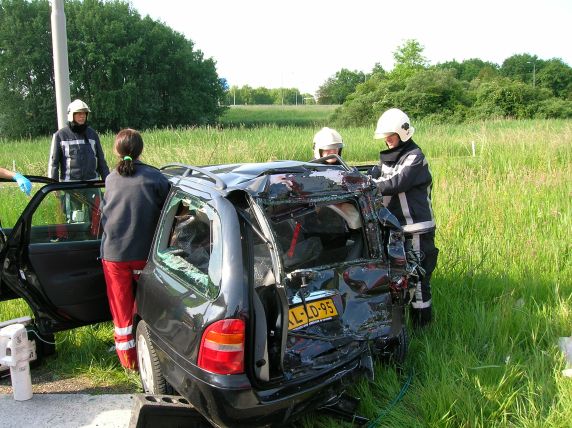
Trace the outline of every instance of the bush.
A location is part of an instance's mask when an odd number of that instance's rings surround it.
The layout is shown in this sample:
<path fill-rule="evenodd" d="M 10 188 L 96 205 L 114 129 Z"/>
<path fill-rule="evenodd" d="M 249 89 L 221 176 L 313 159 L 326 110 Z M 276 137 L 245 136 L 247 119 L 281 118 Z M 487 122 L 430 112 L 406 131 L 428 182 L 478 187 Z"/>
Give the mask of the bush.
<path fill-rule="evenodd" d="M 572 118 L 572 101 L 560 99 L 561 98 L 552 98 L 541 101 L 539 104 L 538 110 L 535 117 L 544 119 L 549 118 L 553 118 L 568 119 Z"/>

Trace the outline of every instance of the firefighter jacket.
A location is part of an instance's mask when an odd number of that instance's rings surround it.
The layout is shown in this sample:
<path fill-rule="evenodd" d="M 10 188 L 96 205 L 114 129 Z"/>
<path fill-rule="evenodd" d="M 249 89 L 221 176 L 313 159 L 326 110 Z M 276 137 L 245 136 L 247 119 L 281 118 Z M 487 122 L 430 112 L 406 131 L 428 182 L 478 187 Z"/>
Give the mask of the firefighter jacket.
<path fill-rule="evenodd" d="M 80 133 L 73 131 L 68 125 L 54 133 L 51 146 L 48 168 L 48 177 L 61 181 L 97 180 L 99 175 L 103 181 L 109 173 L 109 169 L 105 160 L 100 141 L 96 132 L 90 127 L 86 127 L 84 132 Z"/>
<path fill-rule="evenodd" d="M 383 198 L 384 205 L 396 216 L 406 233 L 417 234 L 425 233 L 435 229 L 435 222 L 431 202 L 432 178 L 426 158 L 419 147 L 411 139 L 397 147 L 380 152 L 380 167 L 374 167 L 370 172 Z"/>

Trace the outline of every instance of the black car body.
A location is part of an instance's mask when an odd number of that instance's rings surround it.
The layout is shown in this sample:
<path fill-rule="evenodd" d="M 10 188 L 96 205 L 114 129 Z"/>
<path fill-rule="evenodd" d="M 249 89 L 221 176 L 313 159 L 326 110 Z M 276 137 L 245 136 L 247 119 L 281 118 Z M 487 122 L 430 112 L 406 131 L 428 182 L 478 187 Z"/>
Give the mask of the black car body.
<path fill-rule="evenodd" d="M 369 179 L 350 167 L 288 161 L 259 164 L 216 165 L 202 168 L 172 164 L 162 169 L 173 185 L 161 215 L 148 261 L 137 285 L 135 318 L 137 351 L 144 390 L 159 394 L 175 390 L 191 402 L 214 426 L 259 426 L 284 425 L 305 411 L 335 404 L 345 389 L 358 376 L 373 376 L 372 357 L 392 357 L 399 361 L 404 358 L 408 340 L 402 313 L 418 271 L 414 254 L 405 250 L 403 234 L 394 217 L 384 207 Z M 103 276 L 97 258 L 100 235 L 98 201 L 103 183 L 53 183 L 40 189 L 4 241 L 0 255 L 4 259 L 0 298 L 23 297 L 31 306 L 39 333 L 46 334 L 109 319 Z M 56 195 L 50 206 L 58 208 L 67 195 L 84 202 L 82 210 L 66 214 L 66 222 L 33 220 L 50 195 Z"/>

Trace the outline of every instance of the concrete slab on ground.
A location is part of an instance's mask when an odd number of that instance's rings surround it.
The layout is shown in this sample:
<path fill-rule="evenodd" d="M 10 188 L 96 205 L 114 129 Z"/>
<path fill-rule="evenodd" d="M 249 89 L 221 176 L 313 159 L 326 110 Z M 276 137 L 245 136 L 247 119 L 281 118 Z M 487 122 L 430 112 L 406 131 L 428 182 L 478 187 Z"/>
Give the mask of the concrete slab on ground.
<path fill-rule="evenodd" d="M 30 400 L 22 401 L 16 401 L 11 394 L 0 394 L 0 410 L 1 420 L 0 425 L 4 428 L 18 428 L 25 427 L 42 428 L 46 427 L 71 428 L 97 427 L 102 428 L 124 428 L 129 426 L 134 402 L 135 394 L 117 394 L 101 395 L 79 394 L 34 394 Z"/>

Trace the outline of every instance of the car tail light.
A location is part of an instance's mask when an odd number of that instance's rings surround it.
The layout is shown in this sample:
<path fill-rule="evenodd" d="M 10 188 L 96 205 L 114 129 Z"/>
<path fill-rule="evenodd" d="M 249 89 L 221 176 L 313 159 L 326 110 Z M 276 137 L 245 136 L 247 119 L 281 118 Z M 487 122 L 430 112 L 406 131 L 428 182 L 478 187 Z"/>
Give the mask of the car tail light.
<path fill-rule="evenodd" d="M 208 327 L 202 337 L 198 358 L 198 366 L 203 369 L 214 373 L 223 374 L 238 374 L 244 372 L 244 357 L 245 325 L 244 321 L 239 319 L 226 319 L 215 322 Z"/>

